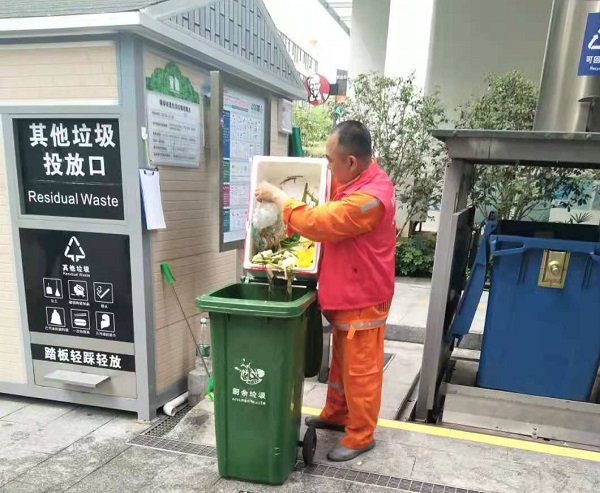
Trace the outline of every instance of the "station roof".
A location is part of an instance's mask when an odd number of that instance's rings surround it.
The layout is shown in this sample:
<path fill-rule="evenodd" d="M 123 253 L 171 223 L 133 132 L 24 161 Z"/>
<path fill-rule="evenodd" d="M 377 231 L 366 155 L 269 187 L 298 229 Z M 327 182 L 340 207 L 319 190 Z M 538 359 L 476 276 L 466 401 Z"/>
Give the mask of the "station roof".
<path fill-rule="evenodd" d="M 79 37 L 133 33 L 193 58 L 212 69 L 222 71 L 263 88 L 275 95 L 292 99 L 304 99 L 306 95 L 303 82 L 262 0 L 134 0 L 0 0 L 0 42 L 31 40 L 44 43 L 49 38 Z"/>
<path fill-rule="evenodd" d="M 12 0 L 0 0 L 0 18 L 25 18 L 51 16 L 110 13 L 133 11 L 143 9 L 152 5 L 164 2 L 166 0 L 54 0 L 22 0 L 18 1 Z"/>

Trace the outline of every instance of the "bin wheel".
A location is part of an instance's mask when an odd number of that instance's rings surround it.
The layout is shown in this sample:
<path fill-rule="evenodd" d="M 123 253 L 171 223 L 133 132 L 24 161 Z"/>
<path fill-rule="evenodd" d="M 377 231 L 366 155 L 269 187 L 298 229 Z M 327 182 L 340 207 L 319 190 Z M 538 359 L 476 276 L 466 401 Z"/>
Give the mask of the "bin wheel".
<path fill-rule="evenodd" d="M 313 462 L 317 444 L 317 436 L 316 431 L 314 427 L 309 427 L 304 435 L 304 439 L 302 445 L 302 453 L 303 461 L 307 466 L 313 464 Z"/>

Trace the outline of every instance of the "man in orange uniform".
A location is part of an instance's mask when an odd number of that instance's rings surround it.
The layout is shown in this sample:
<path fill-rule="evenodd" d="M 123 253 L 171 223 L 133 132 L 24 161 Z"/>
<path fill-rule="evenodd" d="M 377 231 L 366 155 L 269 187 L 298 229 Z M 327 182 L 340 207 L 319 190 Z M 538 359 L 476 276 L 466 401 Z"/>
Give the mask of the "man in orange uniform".
<path fill-rule="evenodd" d="M 311 209 L 305 203 L 289 198 L 281 189 L 264 182 L 256 189 L 256 200 L 273 202 L 279 206 L 288 228 L 309 239 L 323 244 L 323 256 L 321 261 L 319 279 L 319 302 L 325 316 L 333 326 L 333 351 L 326 407 L 319 417 L 306 418 L 307 426 L 345 431 L 345 437 L 327 454 L 331 461 L 345 461 L 353 459 L 376 446 L 373 438 L 381 402 L 385 325 L 394 291 L 394 264 L 396 237 L 394 188 L 390 179 L 373 158 L 369 131 L 359 121 L 345 121 L 333 129 L 326 143 L 327 160 L 334 179 L 331 201 Z"/>

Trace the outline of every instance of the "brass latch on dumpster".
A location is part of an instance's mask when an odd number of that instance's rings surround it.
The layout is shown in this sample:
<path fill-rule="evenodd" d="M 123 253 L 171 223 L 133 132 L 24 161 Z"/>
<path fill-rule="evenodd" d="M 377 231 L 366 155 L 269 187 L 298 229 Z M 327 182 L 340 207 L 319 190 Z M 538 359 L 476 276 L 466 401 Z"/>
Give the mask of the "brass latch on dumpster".
<path fill-rule="evenodd" d="M 560 289 L 564 288 L 570 257 L 570 252 L 564 252 L 545 250 L 543 255 L 539 277 L 538 286 L 552 288 Z"/>

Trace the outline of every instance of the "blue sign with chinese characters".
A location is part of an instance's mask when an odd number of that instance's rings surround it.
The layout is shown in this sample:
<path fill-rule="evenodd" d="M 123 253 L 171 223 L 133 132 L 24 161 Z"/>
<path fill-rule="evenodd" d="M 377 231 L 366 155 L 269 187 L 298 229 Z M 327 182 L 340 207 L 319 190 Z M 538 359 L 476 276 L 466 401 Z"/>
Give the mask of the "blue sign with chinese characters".
<path fill-rule="evenodd" d="M 583 40 L 578 72 L 578 76 L 600 76 L 600 13 L 589 13 L 586 28 Z"/>

